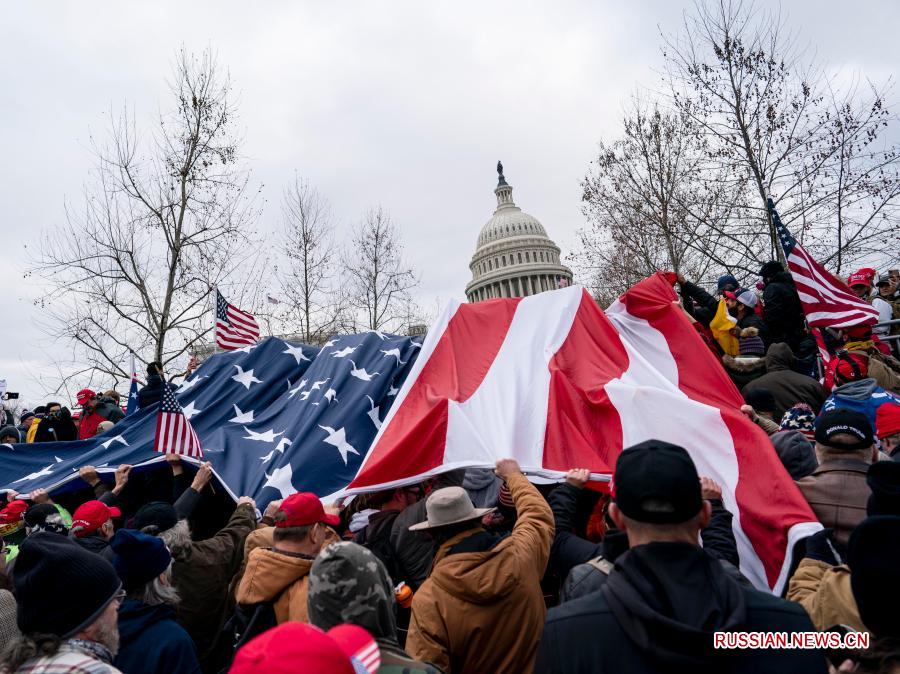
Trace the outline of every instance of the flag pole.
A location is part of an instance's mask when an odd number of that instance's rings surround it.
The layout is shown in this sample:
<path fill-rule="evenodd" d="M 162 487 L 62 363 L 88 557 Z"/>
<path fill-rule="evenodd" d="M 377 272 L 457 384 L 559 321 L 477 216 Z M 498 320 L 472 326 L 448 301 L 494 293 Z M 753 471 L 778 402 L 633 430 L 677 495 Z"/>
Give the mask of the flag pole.
<path fill-rule="evenodd" d="M 212 345 L 213 349 L 212 354 L 217 354 L 218 350 L 216 335 L 217 325 L 217 303 L 216 298 L 217 290 L 217 286 L 213 286 L 210 292 L 213 321 L 212 324 Z"/>

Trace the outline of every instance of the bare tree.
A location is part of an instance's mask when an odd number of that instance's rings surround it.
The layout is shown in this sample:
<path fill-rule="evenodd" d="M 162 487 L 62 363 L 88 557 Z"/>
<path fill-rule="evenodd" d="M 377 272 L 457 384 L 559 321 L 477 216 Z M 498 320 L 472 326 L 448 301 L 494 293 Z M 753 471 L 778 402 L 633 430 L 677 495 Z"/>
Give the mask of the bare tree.
<path fill-rule="evenodd" d="M 739 184 L 726 180 L 721 171 L 710 165 L 708 144 L 690 117 L 679 112 L 664 112 L 656 105 L 634 98 L 623 120 L 623 135 L 611 144 L 600 143 L 598 155 L 583 182 L 583 211 L 590 225 L 579 232 L 583 251 L 574 260 L 583 276 L 588 276 L 596 296 L 604 303 L 613 299 L 634 283 L 659 269 L 670 269 L 692 278 L 703 278 L 713 260 L 704 252 L 716 246 L 721 237 L 719 231 L 730 216 L 740 193 Z"/>
<path fill-rule="evenodd" d="M 681 36 L 664 38 L 665 79 L 674 107 L 694 121 L 710 142 L 711 156 L 738 181 L 746 181 L 745 206 L 721 228 L 718 249 L 706 251 L 718 261 L 739 260 L 750 267 L 765 259 L 784 258 L 765 200 L 770 195 L 775 199 L 782 219 L 811 247 L 841 269 L 845 260 L 861 258 L 869 242 L 881 241 L 897 228 L 896 199 L 898 155 L 896 146 L 885 146 L 881 139 L 888 119 L 883 94 L 873 87 L 865 98 L 855 89 L 841 94 L 819 68 L 812 67 L 796 47 L 797 37 L 787 34 L 781 17 L 742 0 L 714 0 L 698 3 L 695 12 L 686 18 Z"/>
<path fill-rule="evenodd" d="M 38 301 L 46 311 L 48 333 L 72 345 L 83 368 L 72 375 L 102 373 L 116 380 L 127 378 L 127 352 L 133 351 L 143 360 L 174 361 L 189 352 L 212 329 L 209 294 L 212 287 L 236 279 L 229 298 L 235 301 L 239 286 L 253 287 L 248 269 L 257 267 L 239 256 L 245 251 L 254 200 L 247 192 L 248 174 L 238 164 L 239 140 L 233 131 L 235 111 L 228 76 L 221 72 L 212 53 L 196 56 L 179 51 L 170 88 L 176 106 L 161 116 L 147 143 L 141 143 L 133 114 L 126 108 L 113 121 L 107 143 L 95 145 L 97 160 L 92 182 L 85 187 L 84 206 L 78 211 L 69 210 L 66 226 L 42 239 L 39 257 L 31 272 L 45 279 L 50 289 Z"/>
<path fill-rule="evenodd" d="M 403 252 L 397 229 L 387 212 L 380 207 L 370 210 L 354 230 L 350 248 L 345 253 L 348 279 L 347 288 L 348 298 L 352 305 L 362 316 L 364 329 L 398 331 L 405 327 L 404 319 L 409 312 L 410 291 L 418 285 L 419 280 L 413 269 L 407 266 L 403 258 Z"/>
<path fill-rule="evenodd" d="M 284 264 L 279 267 L 277 275 L 284 299 L 279 314 L 287 330 L 300 333 L 302 340 L 308 343 L 320 341 L 335 331 L 339 324 L 341 310 L 333 284 L 336 275 L 335 264 L 338 260 L 334 240 L 334 221 L 329 203 L 307 181 L 295 175 L 294 181 L 284 192 L 283 209 Z"/>

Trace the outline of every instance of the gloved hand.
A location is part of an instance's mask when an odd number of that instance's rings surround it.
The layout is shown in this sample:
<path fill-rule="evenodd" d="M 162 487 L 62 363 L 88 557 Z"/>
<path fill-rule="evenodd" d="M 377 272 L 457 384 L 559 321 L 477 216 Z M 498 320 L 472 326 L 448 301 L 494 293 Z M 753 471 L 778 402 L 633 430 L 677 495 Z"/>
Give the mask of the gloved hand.
<path fill-rule="evenodd" d="M 830 528 L 826 528 L 807 538 L 806 541 L 806 557 L 814 560 L 821 561 L 833 566 L 840 565 L 842 561 L 839 554 L 835 548 L 833 538 L 834 530 Z"/>

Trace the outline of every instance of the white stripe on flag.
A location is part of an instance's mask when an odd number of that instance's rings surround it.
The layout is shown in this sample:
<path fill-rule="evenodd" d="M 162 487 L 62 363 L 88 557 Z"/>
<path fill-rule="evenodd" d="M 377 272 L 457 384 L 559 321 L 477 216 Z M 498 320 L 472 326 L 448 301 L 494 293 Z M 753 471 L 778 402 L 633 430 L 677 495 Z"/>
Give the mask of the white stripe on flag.
<path fill-rule="evenodd" d="M 503 342 L 490 368 L 478 388 L 466 402 L 449 402 L 447 439 L 444 463 L 476 463 L 480 459 L 488 465 L 504 457 L 514 457 L 521 465 L 542 466 L 547 421 L 550 378 L 548 363 L 566 340 L 582 299 L 583 288 L 574 286 L 525 298 L 519 302 Z"/>

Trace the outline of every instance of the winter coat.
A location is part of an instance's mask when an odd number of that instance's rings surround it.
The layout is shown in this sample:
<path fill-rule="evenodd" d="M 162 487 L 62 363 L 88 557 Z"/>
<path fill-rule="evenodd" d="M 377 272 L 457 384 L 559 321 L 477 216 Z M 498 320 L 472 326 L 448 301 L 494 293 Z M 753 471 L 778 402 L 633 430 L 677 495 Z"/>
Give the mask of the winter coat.
<path fill-rule="evenodd" d="M 108 539 L 96 534 L 89 534 L 83 537 L 72 537 L 74 541 L 84 548 L 99 555 L 112 562 L 114 555 Z"/>
<path fill-rule="evenodd" d="M 192 543 L 187 555 L 177 554 L 173 564 L 172 579 L 181 599 L 178 609 L 178 619 L 195 643 L 201 665 L 206 669 L 208 660 L 214 659 L 220 633 L 227 617 L 231 614 L 233 607 L 229 590 L 230 583 L 241 562 L 245 538 L 256 526 L 254 507 L 248 503 L 237 506 L 228 523 L 212 538 Z"/>
<path fill-rule="evenodd" d="M 793 480 L 798 480 L 812 474 L 818 465 L 813 443 L 802 433 L 796 430 L 784 430 L 769 436 L 779 458 Z"/>
<path fill-rule="evenodd" d="M 35 422 L 37 429 L 33 437 L 33 442 L 38 443 L 60 441 L 72 441 L 79 438 L 78 431 L 71 417 L 71 412 L 64 406 L 59 412 L 52 416 L 48 416 L 41 419 L 39 425 Z"/>
<path fill-rule="evenodd" d="M 177 623 L 175 609 L 166 605 L 151 606 L 133 599 L 126 599 L 119 609 L 118 627 L 120 638 L 120 648 L 115 660 L 115 665 L 127 674 L 200 674 L 201 670 L 194 644 L 187 632 Z"/>
<path fill-rule="evenodd" d="M 425 532 L 408 530 L 411 525 L 423 522 L 427 519 L 426 512 L 426 499 L 422 499 L 403 510 L 395 519 L 391 532 L 391 540 L 397 564 L 406 583 L 415 591 L 424 583 L 431 569 L 436 550 L 433 540 Z M 435 477 L 433 483 L 433 490 L 451 486 L 462 486 L 467 470 L 457 469 Z"/>
<path fill-rule="evenodd" d="M 89 414 L 82 416 L 78 429 L 78 438 L 82 440 L 93 438 L 97 433 L 100 423 L 107 420 L 99 414 L 95 410 Z"/>
<path fill-rule="evenodd" d="M 727 374 L 738 389 L 742 389 L 746 385 L 766 374 L 765 357 L 734 357 L 728 354 L 722 355 L 722 362 Z"/>
<path fill-rule="evenodd" d="M 272 602 L 278 625 L 287 621 L 308 622 L 308 577 L 314 558 L 308 556 L 281 552 L 268 548 L 257 548 L 252 551 L 236 594 L 236 602 L 241 605 L 250 605 L 262 602 Z"/>
<path fill-rule="evenodd" d="M 822 406 L 822 412 L 838 409 L 850 409 L 862 413 L 869 419 L 874 434 L 876 428 L 876 421 L 877 409 L 884 403 L 900 403 L 900 396 L 886 390 L 879 386 L 873 377 L 851 382 L 835 388 Z"/>
<path fill-rule="evenodd" d="M 766 373 L 748 384 L 742 389 L 743 394 L 756 390 L 770 390 L 775 400 L 775 420 L 779 421 L 787 410 L 799 402 L 808 403 L 817 414 L 821 409 L 827 393 L 820 383 L 814 379 L 793 370 L 796 363 L 796 359 L 789 345 L 785 343 L 773 343 L 766 353 Z"/>
<path fill-rule="evenodd" d="M 883 355 L 877 348 L 871 347 L 866 349 L 848 349 L 854 356 L 861 357 L 865 362 L 868 372 L 868 377 L 874 379 L 880 387 L 893 392 L 900 393 L 900 363 L 892 356 Z M 836 366 L 839 360 L 835 359 L 831 362 Z M 834 380 L 832 370 L 830 381 Z"/>
<path fill-rule="evenodd" d="M 161 400 L 163 392 L 165 388 L 174 391 L 175 387 L 171 384 L 167 382 L 159 375 L 149 375 L 147 379 L 147 384 L 138 391 L 138 408 L 143 409 L 157 403 Z"/>
<path fill-rule="evenodd" d="M 846 550 L 852 530 L 867 516 L 866 505 L 871 491 L 866 481 L 866 476 L 870 463 L 856 458 L 840 458 L 823 462 L 808 476 L 796 481 L 797 485 L 819 521 L 825 528 L 834 528 L 836 541 L 842 554 Z"/>
<path fill-rule="evenodd" d="M 95 412 L 105 419 L 115 423 L 123 419 L 125 415 L 120 406 L 110 397 L 103 396 L 99 398 L 95 408 Z"/>
<path fill-rule="evenodd" d="M 491 538 L 491 534 L 479 529 L 462 532 L 443 543 L 436 552 L 432 573 L 414 596 L 406 649 L 413 658 L 433 663 L 448 674 L 523 674 L 531 671 L 545 615 L 545 606 L 540 585 L 547 563 L 554 531 L 552 512 L 540 492 L 521 474 L 510 477 L 507 484 L 517 511 L 517 519 L 511 534 L 486 549 L 470 552 L 456 550 L 479 547 L 479 541 Z"/>
<path fill-rule="evenodd" d="M 645 674 L 662 672 L 797 673 L 827 672 L 823 653 L 810 650 L 713 650 L 713 631 L 813 631 L 811 622 L 801 606 L 737 583 L 717 561 L 700 547 L 687 543 L 663 542 L 637 546 L 620 556 L 603 589 L 549 610 L 534 671 L 541 674 Z"/>
<path fill-rule="evenodd" d="M 764 288 L 762 299 L 763 303 L 763 320 L 768 328 L 770 343 L 787 342 L 794 350 L 799 346 L 805 331 L 805 317 L 799 297 L 792 278 L 789 272 L 781 271 L 774 275 Z"/>
<path fill-rule="evenodd" d="M 846 625 L 858 631 L 868 631 L 862 622 L 852 591 L 850 580 L 850 569 L 846 565 L 832 566 L 822 561 L 804 558 L 790 580 L 786 597 L 789 600 L 798 602 L 805 608 L 817 630 L 824 631 L 835 625 Z"/>

